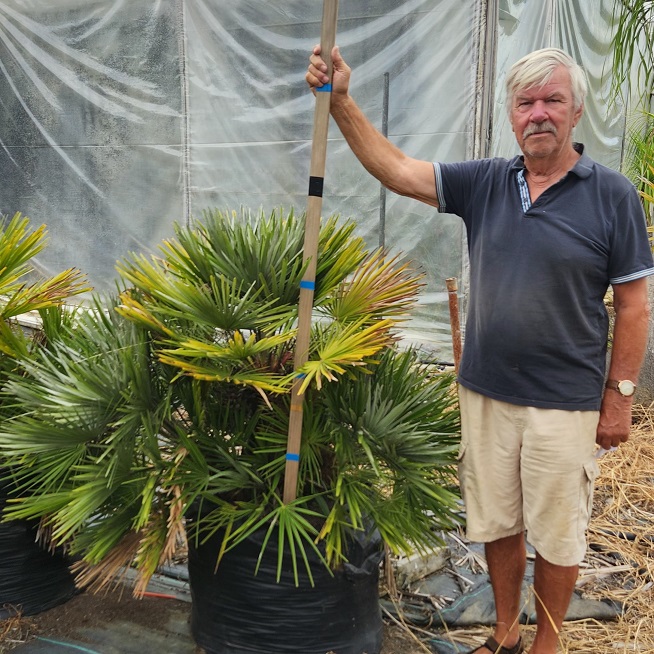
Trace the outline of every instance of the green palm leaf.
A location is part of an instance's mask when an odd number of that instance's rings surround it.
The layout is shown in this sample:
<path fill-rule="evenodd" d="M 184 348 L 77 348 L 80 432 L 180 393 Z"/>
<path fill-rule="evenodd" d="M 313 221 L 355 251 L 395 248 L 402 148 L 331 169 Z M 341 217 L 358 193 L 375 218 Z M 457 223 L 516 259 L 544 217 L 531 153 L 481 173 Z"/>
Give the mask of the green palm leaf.
<path fill-rule="evenodd" d="M 639 92 L 642 100 L 648 101 L 654 82 L 654 32 L 651 27 L 654 16 L 654 0 L 615 0 L 614 6 L 613 17 L 616 24 L 616 28 L 612 41 L 613 56 L 612 67 L 612 93 L 615 98 L 633 86 L 632 79 L 639 79 Z M 631 75 L 635 68 L 636 76 Z"/>
<path fill-rule="evenodd" d="M 393 339 L 389 331 L 392 321 L 388 320 L 380 320 L 370 325 L 368 320 L 364 318 L 355 323 L 342 326 L 335 324 L 326 329 L 319 328 L 315 330 L 320 335 L 317 343 L 312 346 L 312 358 L 299 369 L 298 373 L 303 375 L 303 380 L 299 392 L 304 393 L 310 384 L 315 383 L 318 389 L 322 388 L 323 381 L 336 381 L 339 375 L 345 374 L 349 368 L 365 366 L 380 349 L 390 344 Z"/>
<path fill-rule="evenodd" d="M 405 317 L 414 305 L 420 286 L 419 279 L 410 269 L 408 264 L 398 265 L 398 257 L 387 259 L 382 251 L 378 250 L 365 261 L 347 281 L 343 282 L 338 292 L 322 305 L 336 321 L 346 321 L 365 316 L 374 319 L 381 317 L 392 317 L 396 320 Z"/>

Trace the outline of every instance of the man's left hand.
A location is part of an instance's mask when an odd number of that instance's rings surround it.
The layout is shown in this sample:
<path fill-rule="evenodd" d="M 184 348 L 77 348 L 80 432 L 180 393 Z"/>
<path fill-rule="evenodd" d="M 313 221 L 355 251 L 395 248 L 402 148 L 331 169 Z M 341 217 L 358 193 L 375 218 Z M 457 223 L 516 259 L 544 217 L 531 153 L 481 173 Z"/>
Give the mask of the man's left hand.
<path fill-rule="evenodd" d="M 628 440 L 632 421 L 632 398 L 622 396 L 617 392 L 607 388 L 604 394 L 601 407 L 596 440 L 599 446 L 606 450 L 615 447 Z"/>

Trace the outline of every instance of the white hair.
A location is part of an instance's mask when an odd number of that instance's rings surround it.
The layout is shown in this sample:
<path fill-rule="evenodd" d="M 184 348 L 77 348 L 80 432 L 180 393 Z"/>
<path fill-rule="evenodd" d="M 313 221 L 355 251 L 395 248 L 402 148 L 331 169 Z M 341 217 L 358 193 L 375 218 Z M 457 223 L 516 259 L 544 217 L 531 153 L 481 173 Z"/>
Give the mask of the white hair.
<path fill-rule="evenodd" d="M 568 70 L 571 82 L 571 88 L 575 109 L 579 109 L 584 102 L 587 92 L 587 79 L 584 71 L 569 55 L 562 50 L 555 48 L 545 48 L 530 53 L 519 60 L 512 66 L 506 78 L 507 110 L 510 113 L 513 102 L 513 98 L 516 92 L 529 88 L 543 86 L 549 82 L 556 68 L 562 65 Z"/>

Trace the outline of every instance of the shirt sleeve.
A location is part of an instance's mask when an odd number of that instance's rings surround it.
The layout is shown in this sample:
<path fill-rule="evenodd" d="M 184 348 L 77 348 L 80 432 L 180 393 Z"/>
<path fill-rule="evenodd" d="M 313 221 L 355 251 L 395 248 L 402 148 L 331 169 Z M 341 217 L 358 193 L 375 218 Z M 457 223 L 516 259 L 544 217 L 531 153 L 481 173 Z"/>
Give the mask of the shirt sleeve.
<path fill-rule="evenodd" d="M 449 213 L 463 217 L 466 213 L 467 206 L 472 196 L 476 181 L 488 165 L 488 160 L 472 160 L 456 163 L 434 163 L 438 209 L 442 213 Z"/>
<path fill-rule="evenodd" d="M 635 188 L 633 186 L 618 205 L 614 218 L 613 238 L 609 263 L 609 279 L 611 284 L 617 284 L 632 281 L 649 275 L 654 274 L 654 264 L 643 207 Z"/>

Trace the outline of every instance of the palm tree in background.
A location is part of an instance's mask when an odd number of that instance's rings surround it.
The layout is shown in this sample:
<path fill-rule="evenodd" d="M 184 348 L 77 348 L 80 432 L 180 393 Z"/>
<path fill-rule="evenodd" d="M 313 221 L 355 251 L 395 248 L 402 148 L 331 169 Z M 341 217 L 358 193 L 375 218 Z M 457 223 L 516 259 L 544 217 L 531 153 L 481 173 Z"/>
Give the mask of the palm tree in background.
<path fill-rule="evenodd" d="M 612 73 L 613 77 L 612 90 L 614 95 L 619 95 L 623 89 L 632 90 L 633 79 L 632 72 L 635 66 L 640 84 L 642 83 L 641 93 L 637 93 L 645 107 L 649 106 L 654 88 L 654 0 L 616 0 L 614 7 L 614 17 L 616 25 L 616 32 L 612 40 L 613 54 Z"/>
<path fill-rule="evenodd" d="M 642 198 L 647 218 L 651 241 L 654 234 L 654 56 L 654 0 L 616 0 L 614 7 L 616 31 L 612 41 L 613 60 L 612 65 L 612 95 L 614 99 L 622 95 L 633 95 L 637 100 L 635 116 L 627 135 L 624 164 L 624 171 L 637 187 Z"/>

